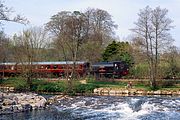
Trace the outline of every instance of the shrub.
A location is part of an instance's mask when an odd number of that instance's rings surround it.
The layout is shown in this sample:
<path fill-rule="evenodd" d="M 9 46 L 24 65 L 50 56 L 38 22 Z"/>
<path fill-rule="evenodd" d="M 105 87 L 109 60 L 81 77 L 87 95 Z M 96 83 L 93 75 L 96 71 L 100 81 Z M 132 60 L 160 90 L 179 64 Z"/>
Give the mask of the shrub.
<path fill-rule="evenodd" d="M 90 84 L 79 84 L 81 83 L 77 84 L 76 83 L 74 91 L 77 93 L 93 93 L 93 90 L 98 87 L 98 85 L 92 84 L 88 83 Z"/>
<path fill-rule="evenodd" d="M 127 77 L 131 76 L 133 78 L 147 78 L 148 76 L 148 65 L 146 64 L 139 64 L 131 68 L 128 76 Z"/>
<path fill-rule="evenodd" d="M 28 90 L 29 86 L 27 82 L 27 81 L 20 77 L 13 77 L 6 79 L 2 80 L 1 84 L 3 84 L 5 86 L 12 86 L 13 87 L 18 91 Z"/>
<path fill-rule="evenodd" d="M 49 82 L 41 80 L 37 80 L 33 82 L 33 83 L 32 91 L 41 92 L 62 92 L 66 91 L 66 84 L 65 86 L 64 82 Z"/>

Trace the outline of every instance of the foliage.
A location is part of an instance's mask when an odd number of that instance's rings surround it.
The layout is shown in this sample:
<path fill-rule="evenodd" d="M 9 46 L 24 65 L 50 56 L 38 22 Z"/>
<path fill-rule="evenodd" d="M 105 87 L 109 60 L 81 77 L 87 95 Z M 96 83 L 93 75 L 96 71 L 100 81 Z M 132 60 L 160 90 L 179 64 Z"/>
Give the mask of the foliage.
<path fill-rule="evenodd" d="M 144 63 L 140 63 L 142 64 L 137 64 L 135 65 L 131 68 L 128 76 L 131 78 L 148 78 L 149 75 L 147 74 L 149 73 L 148 70 L 148 64 Z"/>
<path fill-rule="evenodd" d="M 12 77 L 14 78 L 10 78 L 2 80 L 1 84 L 3 84 L 5 86 L 11 86 L 15 88 L 15 90 L 20 91 L 28 90 L 29 86 L 28 87 L 27 81 L 20 77 L 14 77 L 16 78 Z"/>
<path fill-rule="evenodd" d="M 40 92 L 62 92 L 62 93 L 66 91 L 67 87 L 66 89 L 65 82 L 64 81 L 58 82 L 50 82 L 42 80 L 33 80 L 33 86 L 31 90 L 33 91 Z"/>
<path fill-rule="evenodd" d="M 113 41 L 112 43 L 107 46 L 102 55 L 104 61 L 120 61 L 118 60 L 124 61 L 129 65 L 131 66 L 133 62 L 133 58 L 131 54 L 130 53 L 130 49 L 131 47 L 128 42 L 117 42 L 116 44 L 116 41 Z"/>
<path fill-rule="evenodd" d="M 96 80 L 92 78 L 88 78 L 90 79 L 86 82 L 89 84 L 96 85 L 94 86 L 101 87 L 117 87 L 117 88 L 121 87 L 125 87 L 127 84 L 126 82 L 122 82 L 108 81 L 96 81 Z"/>
<path fill-rule="evenodd" d="M 93 93 L 93 90 L 96 88 L 98 88 L 98 85 L 94 84 L 76 84 L 74 91 L 77 93 Z"/>

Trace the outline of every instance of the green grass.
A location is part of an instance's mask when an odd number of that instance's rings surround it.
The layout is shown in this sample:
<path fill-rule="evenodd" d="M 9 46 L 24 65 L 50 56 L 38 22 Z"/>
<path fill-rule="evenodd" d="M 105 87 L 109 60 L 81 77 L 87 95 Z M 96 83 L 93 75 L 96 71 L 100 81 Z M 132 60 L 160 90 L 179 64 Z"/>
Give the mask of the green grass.
<path fill-rule="evenodd" d="M 79 81 L 75 80 L 70 84 L 72 84 L 70 88 L 68 85 L 68 82 L 66 81 L 56 81 L 51 82 L 46 80 L 42 80 L 34 79 L 32 81 L 32 85 L 30 89 L 29 88 L 27 81 L 24 79 L 19 77 L 17 78 L 13 77 L 15 78 L 11 78 L 4 80 L 3 79 L 0 83 L 0 85 L 5 86 L 10 86 L 15 88 L 15 90 L 20 91 L 32 91 L 40 93 L 43 92 L 58 92 L 67 94 L 71 94 L 74 95 L 76 93 L 93 93 L 93 90 L 99 86 L 96 84 L 90 84 L 92 83 L 85 84 L 81 84 Z"/>
<path fill-rule="evenodd" d="M 92 78 L 88 78 L 87 80 L 87 84 L 81 84 L 80 81 L 76 80 L 72 81 L 71 86 L 70 88 L 69 85 L 67 81 L 60 81 L 50 82 L 46 80 L 42 80 L 34 79 L 32 81 L 32 86 L 30 90 L 26 80 L 20 77 L 17 78 L 10 78 L 5 80 L 1 80 L 0 83 L 0 85 L 5 86 L 10 86 L 14 87 L 17 91 L 26 91 L 28 90 L 36 92 L 59 92 L 67 94 L 69 94 L 69 93 L 73 95 L 77 93 L 93 93 L 93 90 L 96 88 L 102 87 L 118 89 L 122 89 L 126 88 L 127 84 L 127 80 L 126 82 L 120 81 L 97 81 Z M 132 85 L 133 89 L 153 90 L 180 90 L 180 85 L 178 84 L 170 84 L 169 81 L 165 83 L 164 83 L 165 81 L 162 82 L 160 86 L 159 86 L 155 89 L 153 89 L 146 84 L 143 84 L 145 83 L 135 81 Z"/>
<path fill-rule="evenodd" d="M 124 82 L 111 82 L 99 81 L 95 81 L 93 82 L 88 82 L 88 84 L 96 85 L 100 87 L 106 87 L 117 88 L 121 88 L 126 86 L 128 84 Z"/>
<path fill-rule="evenodd" d="M 155 88 L 150 87 L 148 84 L 148 82 L 137 81 L 133 81 L 132 85 L 133 89 L 137 89 L 150 90 L 160 90 L 167 89 L 172 90 L 170 89 L 175 90 L 176 90 L 180 89 L 180 85 L 178 84 L 173 84 L 178 82 L 168 81 L 163 81 L 159 84 L 158 82 L 158 86 Z M 101 87 L 118 88 L 116 89 L 120 88 L 126 88 L 128 82 L 126 81 L 127 82 L 119 81 L 96 81 L 91 78 L 88 78 L 88 84 L 92 84 L 97 85 L 100 87 Z"/>
<path fill-rule="evenodd" d="M 10 86 L 15 88 L 15 89 L 20 91 L 27 90 L 28 86 L 27 82 L 22 78 L 11 78 L 7 79 L 1 80 L 1 85 L 6 86 Z"/>

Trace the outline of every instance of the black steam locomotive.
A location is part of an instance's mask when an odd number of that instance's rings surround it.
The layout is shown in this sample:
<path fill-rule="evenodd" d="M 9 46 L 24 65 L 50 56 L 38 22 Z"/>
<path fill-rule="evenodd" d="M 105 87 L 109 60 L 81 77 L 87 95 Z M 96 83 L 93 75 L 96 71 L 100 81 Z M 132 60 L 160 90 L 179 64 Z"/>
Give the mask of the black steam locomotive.
<path fill-rule="evenodd" d="M 102 62 L 96 63 L 91 66 L 92 68 L 91 73 L 97 77 L 102 77 L 102 76 L 110 78 L 114 77 L 115 78 L 121 78 L 123 76 L 127 75 L 129 72 L 129 66 L 123 61 L 116 61 L 112 62 Z"/>

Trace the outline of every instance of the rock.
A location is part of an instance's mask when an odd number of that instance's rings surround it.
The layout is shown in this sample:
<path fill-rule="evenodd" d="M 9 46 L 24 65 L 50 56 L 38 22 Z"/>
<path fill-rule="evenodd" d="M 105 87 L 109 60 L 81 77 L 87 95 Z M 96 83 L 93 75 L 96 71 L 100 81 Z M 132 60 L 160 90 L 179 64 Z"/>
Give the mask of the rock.
<path fill-rule="evenodd" d="M 16 105 L 17 104 L 16 101 L 9 99 L 4 99 L 2 104 L 5 106 L 10 105 Z"/>
<path fill-rule="evenodd" d="M 18 104 L 19 105 L 15 105 L 12 107 L 18 107 L 16 108 L 20 111 L 24 110 L 23 109 L 22 105 Z"/>
<path fill-rule="evenodd" d="M 124 90 L 123 89 L 122 94 L 129 94 L 129 91 L 128 90 Z"/>
<path fill-rule="evenodd" d="M 9 112 L 7 111 L 11 112 L 12 111 L 12 107 L 10 106 L 3 106 L 2 109 L 2 111 Z"/>
<path fill-rule="evenodd" d="M 153 95 L 155 93 L 152 91 L 147 91 L 148 96 L 149 95 Z"/>
<path fill-rule="evenodd" d="M 26 105 L 22 105 L 23 111 L 31 111 L 32 110 L 32 106 L 29 104 L 24 104 Z"/>
<path fill-rule="evenodd" d="M 0 104 L 0 110 L 2 110 L 3 106 L 2 108 L 2 104 Z"/>
<path fill-rule="evenodd" d="M 154 90 L 154 95 L 161 95 L 161 91 L 159 90 L 155 91 Z"/>
<path fill-rule="evenodd" d="M 114 90 L 110 90 L 109 93 L 111 95 L 115 95 L 116 93 L 116 91 Z"/>
<path fill-rule="evenodd" d="M 116 94 L 122 94 L 122 90 L 116 90 Z"/>
<path fill-rule="evenodd" d="M 45 98 L 41 96 L 36 95 L 38 94 L 30 93 L 26 94 L 22 93 L 4 93 L 0 92 L 0 99 L 1 97 L 0 106 L 0 114 L 13 113 L 13 112 L 28 111 L 39 109 L 45 108 L 47 102 Z"/>

